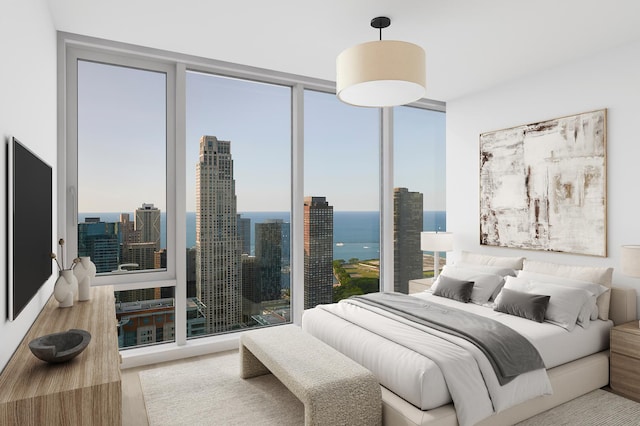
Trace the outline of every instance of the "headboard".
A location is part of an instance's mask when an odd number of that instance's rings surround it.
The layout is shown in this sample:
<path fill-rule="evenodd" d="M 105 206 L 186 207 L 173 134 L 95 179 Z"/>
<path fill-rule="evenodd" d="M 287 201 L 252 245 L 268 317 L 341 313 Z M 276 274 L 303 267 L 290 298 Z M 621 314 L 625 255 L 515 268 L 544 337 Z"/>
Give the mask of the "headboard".
<path fill-rule="evenodd" d="M 609 318 L 613 321 L 615 325 L 626 323 L 637 319 L 637 297 L 636 290 L 631 288 L 619 287 L 612 286 L 611 291 Z"/>

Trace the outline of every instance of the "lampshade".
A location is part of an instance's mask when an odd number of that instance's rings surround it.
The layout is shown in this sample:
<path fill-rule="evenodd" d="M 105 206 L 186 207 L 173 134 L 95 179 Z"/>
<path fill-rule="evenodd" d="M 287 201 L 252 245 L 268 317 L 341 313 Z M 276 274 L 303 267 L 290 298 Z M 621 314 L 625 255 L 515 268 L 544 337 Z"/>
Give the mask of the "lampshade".
<path fill-rule="evenodd" d="M 449 232 L 421 232 L 421 250 L 423 251 L 444 252 L 453 250 L 453 234 Z"/>
<path fill-rule="evenodd" d="M 351 105 L 369 107 L 387 107 L 401 105 L 413 102 L 423 97 L 425 93 L 426 84 L 425 67 L 425 52 L 421 47 L 408 42 L 389 40 L 382 41 L 382 29 L 388 27 L 391 21 L 388 17 L 377 17 L 371 20 L 371 26 L 380 30 L 380 40 L 360 44 L 344 50 L 337 58 L 336 93 L 340 100 Z"/>
<path fill-rule="evenodd" d="M 344 50 L 337 58 L 337 95 L 340 100 L 351 105 L 370 107 L 386 107 L 406 104 L 416 101 L 424 96 L 426 84 L 425 67 L 425 52 L 421 47 L 411 43 L 391 40 L 381 40 L 360 44 Z"/>
<path fill-rule="evenodd" d="M 640 245 L 623 245 L 621 252 L 621 270 L 623 274 L 634 277 L 640 277 Z"/>

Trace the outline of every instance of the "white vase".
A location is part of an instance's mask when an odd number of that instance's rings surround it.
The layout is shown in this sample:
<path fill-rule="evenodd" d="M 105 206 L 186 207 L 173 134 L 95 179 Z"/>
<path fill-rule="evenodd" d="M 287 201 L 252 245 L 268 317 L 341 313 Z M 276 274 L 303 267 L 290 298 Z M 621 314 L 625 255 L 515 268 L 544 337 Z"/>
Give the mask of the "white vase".
<path fill-rule="evenodd" d="M 59 276 L 56 281 L 54 287 L 54 297 L 59 303 L 59 307 L 69 307 L 73 306 L 74 296 L 77 291 L 78 286 L 78 282 L 71 269 L 59 271 Z"/>
<path fill-rule="evenodd" d="M 95 264 L 91 261 L 89 256 L 79 257 L 80 262 L 75 265 L 73 272 L 78 282 L 78 301 L 86 301 L 90 299 L 90 292 L 91 282 L 96 273 L 96 269 Z"/>

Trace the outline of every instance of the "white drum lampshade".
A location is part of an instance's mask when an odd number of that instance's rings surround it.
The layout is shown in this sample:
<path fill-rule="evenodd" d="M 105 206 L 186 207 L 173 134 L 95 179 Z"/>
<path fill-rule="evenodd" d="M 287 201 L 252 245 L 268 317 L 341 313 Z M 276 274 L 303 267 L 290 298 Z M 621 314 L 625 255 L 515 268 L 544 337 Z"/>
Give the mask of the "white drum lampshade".
<path fill-rule="evenodd" d="M 336 62 L 336 94 L 340 101 L 356 106 L 371 107 L 389 107 L 407 104 L 418 100 L 424 96 L 426 88 L 425 59 L 425 51 L 419 46 L 409 42 L 390 40 L 382 41 L 382 29 L 390 26 L 390 19 L 386 17 L 377 17 L 371 20 L 371 26 L 380 30 L 380 40 L 360 44 L 346 49 L 338 55 Z"/>
<path fill-rule="evenodd" d="M 425 59 L 425 52 L 421 47 L 408 42 L 389 40 L 379 40 L 360 44 L 344 50 L 337 58 L 337 70 L 336 89 L 338 98 L 343 102 L 356 106 L 375 107 L 387 107 L 406 104 L 416 101 L 424 96 L 426 88 Z"/>

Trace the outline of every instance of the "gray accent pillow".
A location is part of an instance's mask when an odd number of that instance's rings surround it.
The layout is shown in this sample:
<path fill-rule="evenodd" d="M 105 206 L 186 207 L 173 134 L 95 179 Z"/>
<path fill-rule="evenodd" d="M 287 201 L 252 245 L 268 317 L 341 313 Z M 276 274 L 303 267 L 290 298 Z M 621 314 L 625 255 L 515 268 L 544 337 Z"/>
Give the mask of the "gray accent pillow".
<path fill-rule="evenodd" d="M 470 281 L 461 280 L 441 275 L 438 278 L 439 284 L 432 294 L 439 296 L 459 301 L 467 304 L 471 299 L 471 295 L 473 290 L 474 282 Z"/>
<path fill-rule="evenodd" d="M 465 281 L 474 281 L 474 286 L 470 302 L 481 305 L 487 303 L 497 287 L 503 286 L 505 278 L 499 275 L 480 272 L 476 270 L 459 267 L 455 265 L 445 265 L 437 279 L 431 287 L 434 292 L 439 283 L 440 278 L 444 276 Z"/>
<path fill-rule="evenodd" d="M 500 291 L 500 297 L 496 300 L 496 304 L 493 310 L 521 317 L 538 322 L 544 322 L 546 311 L 551 297 L 547 295 L 540 295 L 522 292 L 505 288 Z"/>

